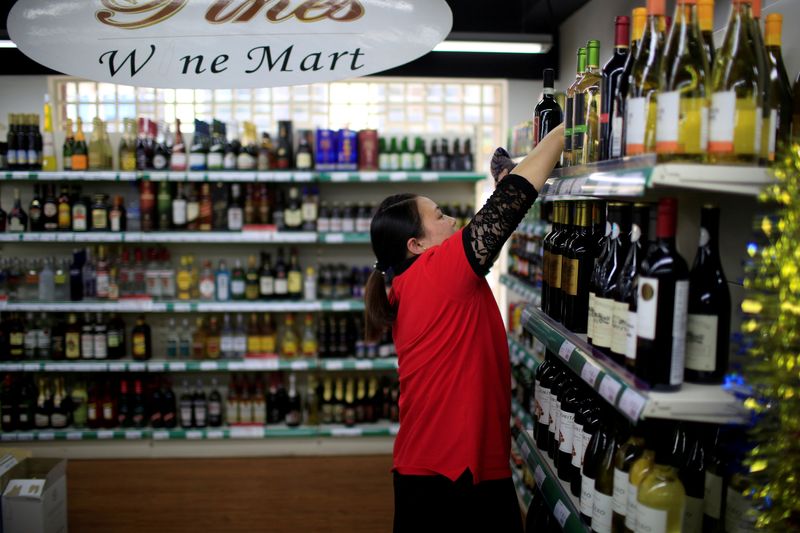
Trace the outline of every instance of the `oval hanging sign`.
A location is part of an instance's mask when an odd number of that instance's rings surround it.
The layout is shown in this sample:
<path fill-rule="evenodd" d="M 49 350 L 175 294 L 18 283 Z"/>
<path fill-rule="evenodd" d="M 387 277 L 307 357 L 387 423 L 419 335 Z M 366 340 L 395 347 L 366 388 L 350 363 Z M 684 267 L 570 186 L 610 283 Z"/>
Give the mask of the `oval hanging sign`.
<path fill-rule="evenodd" d="M 51 69 L 92 80 L 159 88 L 249 88 L 296 85 L 358 77 L 383 71 L 409 62 L 429 52 L 449 34 L 452 26 L 452 11 L 444 0 L 18 0 L 9 14 L 8 29 L 11 38 L 26 55 Z"/>

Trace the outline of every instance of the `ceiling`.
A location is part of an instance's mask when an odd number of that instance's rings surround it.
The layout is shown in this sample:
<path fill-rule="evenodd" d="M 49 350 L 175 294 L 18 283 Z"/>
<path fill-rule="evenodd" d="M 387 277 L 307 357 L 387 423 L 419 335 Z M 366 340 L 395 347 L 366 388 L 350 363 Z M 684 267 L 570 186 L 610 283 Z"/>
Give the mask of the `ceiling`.
<path fill-rule="evenodd" d="M 553 46 L 547 54 L 532 55 L 494 54 L 430 53 L 406 65 L 381 73 L 381 75 L 530 79 L 541 79 L 542 69 L 549 67 L 558 69 L 558 28 L 561 23 L 589 0 L 507 0 L 503 2 L 488 2 L 484 0 L 446 0 L 453 12 L 454 18 L 453 32 L 519 33 L 548 34 L 552 36 Z M 54 72 L 29 59 L 17 49 L 0 49 L 0 75 L 54 74 Z M 3 0 L 0 4 L 0 38 L 7 39 L 6 22 L 9 11 L 17 0 Z M 497 9 L 498 4 L 505 4 L 503 9 Z"/>

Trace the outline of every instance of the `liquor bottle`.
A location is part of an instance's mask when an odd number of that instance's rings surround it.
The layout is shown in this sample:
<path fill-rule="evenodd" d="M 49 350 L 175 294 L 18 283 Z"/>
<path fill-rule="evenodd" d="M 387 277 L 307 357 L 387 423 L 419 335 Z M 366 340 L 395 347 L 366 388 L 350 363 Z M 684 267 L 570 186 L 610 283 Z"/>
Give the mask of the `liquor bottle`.
<path fill-rule="evenodd" d="M 557 451 L 560 445 L 559 436 L 560 412 L 560 396 L 563 389 L 568 383 L 569 375 L 559 367 L 553 378 L 550 388 L 550 399 L 549 425 L 548 429 L 549 433 L 548 441 L 550 444 L 546 451 L 551 460 L 556 461 L 558 457 Z"/>
<path fill-rule="evenodd" d="M 80 116 L 77 120 L 75 138 L 71 156 L 71 170 L 76 171 L 86 171 L 88 168 L 88 150 L 83 130 L 83 125 Z"/>
<path fill-rule="evenodd" d="M 48 172 L 52 172 L 57 170 L 57 163 L 55 151 L 55 147 L 53 130 L 52 109 L 49 94 L 45 94 L 44 109 L 44 128 L 43 137 L 42 160 L 42 170 Z"/>
<path fill-rule="evenodd" d="M 582 480 L 582 472 L 585 456 L 585 452 L 593 435 L 596 433 L 600 423 L 600 413 L 598 408 L 592 398 L 592 395 L 586 395 L 586 386 L 583 386 L 584 397 L 580 401 L 573 424 L 573 440 L 572 447 L 573 453 L 570 470 L 570 491 L 573 496 L 580 499 Z"/>
<path fill-rule="evenodd" d="M 124 379 L 120 381 L 120 387 L 117 406 L 117 426 L 124 428 L 128 428 L 133 427 L 134 423 L 133 418 L 133 403 L 129 389 L 129 384 L 127 380 Z"/>
<path fill-rule="evenodd" d="M 658 113 L 656 131 L 656 150 L 661 160 L 682 160 L 692 162 L 702 162 L 705 158 L 708 142 L 708 98 L 710 73 L 699 25 L 697 0 L 679 0 L 676 6 L 673 23 L 666 45 L 660 73 L 660 91 L 657 98 Z"/>
<path fill-rule="evenodd" d="M 102 313 L 98 313 L 93 328 L 93 343 L 94 341 L 93 354 L 95 359 L 100 359 L 104 360 L 109 358 L 108 347 L 108 326 L 103 318 Z"/>
<path fill-rule="evenodd" d="M 245 285 L 244 298 L 250 301 L 259 300 L 259 272 L 256 263 L 256 256 L 252 255 L 248 257 L 248 267 L 244 277 L 245 277 Z"/>
<path fill-rule="evenodd" d="M 126 352 L 125 333 L 125 324 L 120 315 L 113 313 L 109 321 L 107 328 L 107 353 L 109 359 L 120 359 L 124 357 Z"/>
<path fill-rule="evenodd" d="M 51 427 L 51 417 L 53 410 L 53 400 L 47 382 L 43 379 L 39 379 L 38 384 L 38 396 L 36 404 L 36 409 L 34 419 L 34 424 L 36 429 L 46 429 Z"/>
<path fill-rule="evenodd" d="M 293 248 L 291 252 L 289 266 L 287 274 L 288 299 L 299 300 L 303 298 L 303 273 L 298 261 L 298 252 L 296 248 Z"/>
<path fill-rule="evenodd" d="M 109 220 L 110 231 L 115 232 L 124 232 L 127 228 L 127 213 L 124 206 L 124 198 L 118 194 L 114 199 L 114 203 L 108 214 Z"/>
<path fill-rule="evenodd" d="M 205 301 L 214 301 L 216 294 L 216 290 L 215 275 L 213 270 L 211 261 L 206 259 L 200 272 L 199 282 L 198 286 L 199 290 L 199 299 Z"/>
<path fill-rule="evenodd" d="M 71 202 L 67 186 L 62 185 L 60 195 L 58 199 L 58 231 L 70 231 L 72 228 L 72 211 Z"/>
<path fill-rule="evenodd" d="M 206 331 L 205 338 L 205 357 L 212 360 L 216 360 L 220 359 L 222 350 L 221 341 L 222 343 L 221 333 L 217 317 L 212 317 L 209 322 L 209 325 Z"/>
<path fill-rule="evenodd" d="M 201 190 L 199 202 L 198 223 L 197 229 L 201 231 L 211 231 L 213 226 L 213 211 L 214 213 L 210 184 L 204 182 L 201 186 Z"/>
<path fill-rule="evenodd" d="M 673 198 L 664 198 L 659 202 L 656 241 L 646 254 L 639 269 L 637 305 L 637 335 L 636 374 L 657 390 L 678 390 L 683 382 L 689 283 L 689 273 L 685 261 L 676 250 L 675 243 L 677 224 L 677 201 Z"/>
<path fill-rule="evenodd" d="M 655 151 L 656 143 L 657 101 L 657 93 L 659 89 L 659 78 L 664 45 L 666 26 L 665 17 L 666 11 L 665 0 L 648 0 L 647 4 L 648 16 L 645 31 L 642 38 L 639 51 L 632 68 L 626 103 L 625 148 L 626 155 L 636 155 Z"/>
<path fill-rule="evenodd" d="M 44 228 L 44 223 L 42 209 L 43 200 L 40 193 L 40 187 L 37 183 L 34 187 L 33 197 L 29 205 L 30 231 L 35 232 L 42 231 Z"/>
<path fill-rule="evenodd" d="M 783 62 L 781 50 L 782 28 L 783 16 L 777 13 L 771 13 L 766 18 L 766 50 L 768 62 L 768 91 L 770 100 L 769 105 L 772 128 L 768 133 L 768 161 L 774 161 L 776 151 L 787 147 L 791 139 L 792 103 L 792 94 L 790 82 Z"/>
<path fill-rule="evenodd" d="M 231 276 L 231 298 L 234 300 L 244 300 L 246 297 L 246 283 L 245 272 L 242 266 L 241 260 L 235 259 L 234 266 Z"/>
<path fill-rule="evenodd" d="M 112 394 L 111 383 L 107 381 L 105 384 L 104 390 L 99 402 L 100 407 L 99 412 L 99 417 L 102 428 L 111 429 L 117 425 L 117 403 Z"/>
<path fill-rule="evenodd" d="M 104 194 L 96 194 L 92 205 L 90 214 L 91 228 L 92 231 L 108 231 L 109 229 L 108 208 Z"/>
<path fill-rule="evenodd" d="M 270 214 L 271 205 L 270 207 L 269 191 L 266 184 L 261 184 L 258 188 L 258 197 L 260 201 L 257 205 L 257 213 L 261 224 L 269 224 L 271 219 Z M 277 196 L 275 208 L 274 222 L 278 229 L 280 230 L 284 229 L 283 224 L 283 199 L 282 193 Z M 279 216 L 281 217 L 279 221 Z"/>
<path fill-rule="evenodd" d="M 28 216 L 22 207 L 19 190 L 18 188 L 14 188 L 13 196 L 14 200 L 13 208 L 11 210 L 8 215 L 7 230 L 8 232 L 21 233 L 27 231 L 28 223 Z"/>
<path fill-rule="evenodd" d="M 702 530 L 712 532 L 724 531 L 723 518 L 725 514 L 726 473 L 727 467 L 723 449 L 724 445 L 722 429 L 719 425 L 707 431 L 710 435 L 707 441 L 705 470 L 703 523 Z"/>
<path fill-rule="evenodd" d="M 283 249 L 279 248 L 277 253 L 275 269 L 275 299 L 287 299 L 289 291 L 288 282 L 288 272 L 284 256 Z"/>
<path fill-rule="evenodd" d="M 630 18 L 626 16 L 617 16 L 615 20 L 615 45 L 614 52 L 611 58 L 604 66 L 602 70 L 602 111 L 600 115 L 600 151 L 599 160 L 606 160 L 621 156 L 621 131 L 622 121 L 619 107 L 624 99 L 619 96 L 621 83 L 629 60 Z M 620 128 L 616 132 L 615 128 Z"/>
<path fill-rule="evenodd" d="M 230 202 L 227 207 L 226 220 L 227 218 L 227 229 L 230 231 L 241 231 L 244 223 L 244 217 L 241 193 L 241 185 L 237 183 L 231 184 L 231 197 Z"/>
<path fill-rule="evenodd" d="M 700 242 L 690 276 L 686 350 L 686 380 L 698 383 L 721 383 L 727 371 L 729 350 L 731 299 L 727 281 L 723 272 L 718 248 L 719 230 L 719 209 L 712 206 L 704 206 L 701 212 Z"/>
<path fill-rule="evenodd" d="M 224 153 L 223 168 L 226 170 L 237 170 L 237 160 L 242 148 L 241 142 L 238 137 L 238 124 L 236 121 L 232 121 L 226 126 L 224 123 L 222 126 L 224 135 L 226 139 Z"/>
<path fill-rule="evenodd" d="M 317 231 L 319 192 L 317 187 L 307 187 L 303 189 L 302 202 L 302 227 L 303 231 Z"/>
<path fill-rule="evenodd" d="M 290 374 L 289 379 L 289 387 L 287 405 L 287 411 L 285 419 L 287 426 L 292 427 L 296 427 L 300 425 L 302 421 L 302 409 L 300 396 L 297 391 L 296 378 L 295 374 Z"/>
<path fill-rule="evenodd" d="M 686 427 L 687 443 L 686 453 L 679 467 L 679 477 L 684 487 L 686 494 L 686 502 L 683 523 L 683 530 L 687 533 L 701 533 L 703 529 L 704 497 L 705 493 L 705 471 L 706 453 L 704 439 L 699 426 L 695 425 Z"/>
<path fill-rule="evenodd" d="M 207 159 L 207 166 L 209 170 L 222 170 L 224 167 L 224 163 L 225 141 L 222 132 L 222 123 L 214 118 L 211 128 L 211 139 Z"/>
<path fill-rule="evenodd" d="M 214 275 L 215 299 L 218 301 L 229 301 L 231 298 L 230 290 L 231 274 L 224 259 L 220 259 L 218 267 Z"/>
<path fill-rule="evenodd" d="M 283 331 L 283 335 L 281 341 L 281 355 L 288 358 L 295 357 L 299 354 L 300 348 L 300 342 L 295 330 L 295 321 L 294 316 L 290 313 L 285 315 Z"/>
<path fill-rule="evenodd" d="M 219 385 L 217 379 L 213 377 L 211 384 L 212 389 L 208 397 L 208 425 L 211 427 L 221 427 L 223 422 L 222 411 L 222 397 L 218 389 Z"/>
<path fill-rule="evenodd" d="M 63 169 L 66 171 L 72 171 L 72 155 L 74 147 L 73 123 L 72 119 L 66 119 L 65 132 L 65 141 L 62 150 L 62 159 Z M 13 145 L 9 142 L 9 148 Z M 9 163 L 10 167 L 12 163 L 10 159 Z M 9 156 L 11 155 L 11 151 L 9 150 Z"/>
<path fill-rule="evenodd" d="M 537 369 L 535 387 L 535 409 L 538 419 L 538 427 L 536 443 L 539 450 L 545 450 L 550 447 L 549 434 L 550 415 L 551 389 L 557 369 L 550 353 L 546 354 L 546 361 Z"/>
<path fill-rule="evenodd" d="M 609 421 L 610 426 L 608 434 L 608 440 L 602 454 L 598 458 L 597 467 L 595 473 L 594 490 L 592 498 L 593 506 L 591 525 L 595 533 L 612 532 L 614 502 L 614 490 L 615 456 L 620 444 L 619 440 L 627 437 L 618 428 L 625 427 L 619 416 L 612 416 Z"/>
<path fill-rule="evenodd" d="M 141 230 L 147 232 L 155 230 L 157 226 L 156 199 L 155 185 L 152 181 L 146 180 L 139 181 L 140 202 L 139 202 L 141 222 Z"/>
<path fill-rule="evenodd" d="M 560 406 L 559 415 L 560 419 L 558 429 L 558 458 L 556 462 L 557 468 L 557 474 L 560 479 L 567 482 L 571 481 L 572 471 L 572 459 L 574 439 L 574 421 L 576 413 L 580 405 L 582 391 L 576 381 L 570 380 L 568 385 L 562 389 L 559 402 Z"/>
<path fill-rule="evenodd" d="M 179 403 L 179 421 L 181 428 L 190 429 L 194 427 L 194 419 L 193 396 L 191 393 L 187 380 L 183 380 L 182 385 L 182 391 Z"/>
<path fill-rule="evenodd" d="M 267 132 L 263 132 L 261 143 L 258 150 L 257 161 L 257 169 L 261 171 L 265 170 L 269 170 L 274 167 L 274 154 L 271 137 Z"/>
<path fill-rule="evenodd" d="M 638 293 L 637 276 L 648 242 L 650 219 L 650 205 L 643 203 L 635 203 L 632 210 L 632 221 L 630 235 L 630 246 L 622 266 L 618 273 L 617 290 L 614 298 L 611 351 L 613 359 L 624 362 L 625 366 L 632 370 L 635 366 L 637 337 L 636 333 L 637 317 L 637 297 Z"/>
<path fill-rule="evenodd" d="M 137 318 L 136 324 L 131 332 L 132 341 L 131 352 L 134 360 L 139 361 L 145 361 L 152 358 L 152 352 L 151 329 L 149 325 L 145 323 L 145 317 L 141 315 Z"/>
<path fill-rule="evenodd" d="M 629 233 L 631 229 L 631 209 L 629 204 L 613 202 L 608 204 L 608 222 L 611 226 L 611 233 L 608 240 L 608 251 L 603 262 L 598 264 L 596 282 L 594 287 L 595 297 L 593 301 L 594 308 L 589 310 L 589 314 L 592 318 L 592 337 L 591 342 L 593 346 L 608 354 L 612 354 L 611 345 L 614 331 L 613 327 L 614 315 L 614 300 L 619 288 L 620 276 L 629 246 Z M 624 358 L 615 358 L 619 363 L 623 363 Z"/>
<path fill-rule="evenodd" d="M 17 150 L 19 142 L 17 119 L 17 114 L 8 114 L 8 131 L 6 140 L 7 142 L 7 152 L 6 159 L 9 170 L 16 170 L 20 169 L 17 157 Z"/>
<path fill-rule="evenodd" d="M 752 0 L 737 0 L 733 5 L 722 47 L 716 56 L 712 74 L 712 89 L 709 132 L 709 157 L 712 162 L 746 163 L 757 164 L 760 158 L 760 140 L 763 96 L 762 75 L 755 67 L 758 55 L 749 42 L 749 30 L 752 24 Z"/>
<path fill-rule="evenodd" d="M 76 360 L 81 358 L 81 327 L 78 323 L 77 315 L 74 312 L 68 315 L 68 323 L 65 330 L 65 357 L 69 360 Z"/>
<path fill-rule="evenodd" d="M 7 213 L 3 210 L 1 204 L 0 206 L 0 232 L 4 232 L 6 231 L 7 223 Z"/>
<path fill-rule="evenodd" d="M 660 421 L 653 424 L 657 437 L 654 441 L 655 447 L 654 466 L 641 481 L 637 493 L 637 531 L 661 531 L 669 533 L 681 533 L 686 502 L 686 496 L 684 488 L 678 476 L 677 470 L 673 465 L 675 459 L 672 455 L 673 450 L 670 444 L 668 422 Z"/>
<path fill-rule="evenodd" d="M 563 314 L 563 300 L 562 289 L 563 281 L 562 277 L 563 267 L 568 242 L 572 236 L 574 212 L 574 202 L 562 202 L 561 224 L 562 230 L 555 235 L 552 240 L 550 277 L 548 301 L 548 313 L 550 317 L 557 321 L 561 321 Z"/>
<path fill-rule="evenodd" d="M 103 138 L 101 133 L 102 123 L 100 119 L 96 117 L 93 121 L 93 128 L 88 147 L 88 170 L 104 170 Z"/>
<path fill-rule="evenodd" d="M 237 168 L 240 170 L 253 170 L 257 168 L 258 162 L 258 157 L 257 134 L 255 124 L 248 122 L 244 122 L 244 134 L 241 142 L 242 146 L 237 158 Z"/>
<path fill-rule="evenodd" d="M 166 181 L 161 181 L 159 184 L 156 200 L 158 227 L 159 230 L 164 231 L 170 230 L 172 225 L 171 217 L 172 205 L 172 199 L 170 191 L 170 184 Z"/>
<path fill-rule="evenodd" d="M 85 232 L 89 230 L 90 226 L 90 219 L 89 215 L 90 209 L 89 205 L 90 203 L 88 197 L 78 197 L 77 194 L 72 203 L 72 212 L 71 216 L 72 222 L 72 232 Z"/>
<path fill-rule="evenodd" d="M 573 122 L 574 116 L 574 103 L 576 95 L 576 90 L 583 76 L 586 66 L 586 48 L 579 48 L 577 56 L 577 64 L 576 79 L 569 87 L 566 92 L 565 111 L 565 138 L 563 156 L 564 162 L 564 166 L 570 166 L 574 164 L 572 140 L 574 132 L 574 126 Z"/>
<path fill-rule="evenodd" d="M 279 130 L 276 154 L 276 165 L 279 170 L 286 170 L 290 168 L 294 159 L 291 132 L 291 121 L 279 121 Z"/>
<path fill-rule="evenodd" d="M 170 163 L 170 170 L 179 172 L 187 170 L 187 160 L 185 144 L 181 130 L 181 123 L 180 119 L 176 118 L 175 131 L 175 135 L 171 152 Z"/>
<path fill-rule="evenodd" d="M 748 31 L 748 41 L 750 48 L 754 51 L 756 59 L 756 68 L 758 72 L 761 91 L 761 100 L 760 104 L 761 112 L 761 129 L 757 136 L 760 142 L 759 155 L 759 164 L 766 165 L 769 159 L 770 139 L 775 128 L 773 120 L 777 121 L 777 116 L 772 113 L 778 109 L 772 105 L 774 101 L 770 95 L 769 62 L 764 39 L 761 29 L 761 6 L 762 0 L 752 0 L 751 9 L 751 19 Z"/>
<path fill-rule="evenodd" d="M 182 183 L 178 183 L 175 197 L 171 199 L 171 211 L 172 225 L 176 231 L 181 231 L 186 229 L 187 223 L 187 199 L 184 192 L 184 188 Z"/>
<path fill-rule="evenodd" d="M 584 201 L 577 201 L 575 211 L 575 236 L 568 242 L 568 247 L 563 254 L 561 280 L 563 305 L 562 322 L 566 328 L 575 333 L 586 333 L 587 327 L 589 288 L 589 284 L 594 262 L 594 256 L 591 238 L 591 203 Z"/>
<path fill-rule="evenodd" d="M 298 189 L 295 187 L 291 187 L 289 191 L 289 201 L 284 211 L 284 222 L 287 230 L 300 230 L 302 227 L 303 218 L 302 217 L 302 206 Z"/>
<path fill-rule="evenodd" d="M 220 334 L 220 354 L 223 359 L 234 359 L 234 332 L 230 316 L 229 314 L 225 314 L 223 318 L 223 323 Z"/>
<path fill-rule="evenodd" d="M 639 488 L 643 479 L 651 472 L 655 465 L 655 453 L 652 448 L 656 438 L 648 433 L 648 435 L 645 440 L 645 450 L 638 459 L 634 460 L 631 465 L 628 477 L 628 483 L 627 494 L 628 502 L 626 510 L 625 525 L 625 533 L 632 533 L 636 531 L 641 531 L 638 527 L 638 496 Z M 652 427 L 648 424 L 648 428 Z"/>
<path fill-rule="evenodd" d="M 707 59 L 709 67 L 708 75 L 710 82 L 711 72 L 711 68 L 713 67 L 716 53 L 713 39 L 714 23 L 714 0 L 697 0 L 699 21 L 703 46 Z"/>
<path fill-rule="evenodd" d="M 309 170 L 313 169 L 313 154 L 310 147 L 306 133 L 308 133 L 300 130 L 297 153 L 295 159 L 295 168 L 298 170 Z"/>
<path fill-rule="evenodd" d="M 120 170 L 130 172 L 136 170 L 136 122 L 132 119 L 125 118 L 124 121 L 124 128 L 118 151 Z"/>
<path fill-rule="evenodd" d="M 553 129 L 563 121 L 563 115 L 562 110 L 555 98 L 555 74 L 553 69 L 548 68 L 543 70 L 543 93 L 541 98 L 534 109 L 533 118 L 533 148 Z M 465 144 L 465 150 L 469 149 L 469 145 Z"/>
<path fill-rule="evenodd" d="M 634 462 L 644 454 L 645 444 L 643 422 L 630 427 L 627 439 L 620 438 L 620 445 L 614 457 L 613 488 L 613 517 L 611 531 L 624 531 L 627 512 L 628 498 L 627 494 L 630 469 Z"/>
<path fill-rule="evenodd" d="M 588 164 L 599 160 L 601 98 L 602 75 L 600 69 L 600 42 L 596 40 L 590 40 L 587 44 L 587 62 L 586 69 L 580 82 L 575 90 L 573 102 L 572 160 L 574 164 Z"/>
<path fill-rule="evenodd" d="M 203 171 L 208 169 L 207 163 L 207 159 L 210 141 L 209 136 L 209 125 L 205 122 L 195 119 L 195 131 L 190 151 L 188 164 L 191 171 Z"/>
<path fill-rule="evenodd" d="M 72 413 L 72 423 L 75 427 L 80 428 L 88 427 L 88 418 L 89 398 L 85 382 L 80 382 L 72 385 L 71 391 L 69 397 L 69 401 L 71 405 Z M 96 414 L 96 406 L 95 408 L 95 416 Z"/>
<path fill-rule="evenodd" d="M 185 217 L 186 223 L 184 229 L 191 231 L 199 230 L 199 214 L 200 208 L 199 199 L 197 195 L 196 187 L 192 184 L 187 184 L 189 193 L 186 202 Z"/>
<path fill-rule="evenodd" d="M 221 182 L 217 182 L 214 186 L 212 192 L 212 229 L 216 231 L 224 230 L 228 230 L 228 219 L 227 221 L 229 197 L 228 196 L 228 189 L 227 185 Z"/>

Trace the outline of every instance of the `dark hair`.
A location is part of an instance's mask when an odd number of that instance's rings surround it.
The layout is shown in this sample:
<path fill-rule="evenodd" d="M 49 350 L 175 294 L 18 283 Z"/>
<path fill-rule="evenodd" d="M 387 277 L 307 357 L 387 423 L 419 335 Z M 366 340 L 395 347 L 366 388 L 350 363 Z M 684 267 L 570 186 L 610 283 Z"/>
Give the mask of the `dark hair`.
<path fill-rule="evenodd" d="M 375 267 L 367 282 L 365 293 L 365 319 L 366 333 L 365 337 L 368 342 L 377 342 L 396 318 L 396 310 L 389 302 L 386 290 L 385 275 L 400 265 L 406 259 L 408 238 L 422 238 L 423 228 L 417 204 L 417 195 L 408 193 L 390 196 L 383 201 L 377 209 L 370 226 L 371 245 L 377 260 Z"/>

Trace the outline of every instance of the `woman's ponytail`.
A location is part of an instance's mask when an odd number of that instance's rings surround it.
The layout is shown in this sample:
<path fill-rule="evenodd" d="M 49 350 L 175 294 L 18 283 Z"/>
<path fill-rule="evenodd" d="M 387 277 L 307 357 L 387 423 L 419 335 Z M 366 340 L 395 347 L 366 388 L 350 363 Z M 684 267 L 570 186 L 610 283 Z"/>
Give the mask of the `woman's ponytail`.
<path fill-rule="evenodd" d="M 368 342 L 379 342 L 387 328 L 390 327 L 396 318 L 396 310 L 390 303 L 388 297 L 384 274 L 378 270 L 374 270 L 371 274 L 367 282 L 365 290 L 365 340 Z"/>

